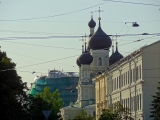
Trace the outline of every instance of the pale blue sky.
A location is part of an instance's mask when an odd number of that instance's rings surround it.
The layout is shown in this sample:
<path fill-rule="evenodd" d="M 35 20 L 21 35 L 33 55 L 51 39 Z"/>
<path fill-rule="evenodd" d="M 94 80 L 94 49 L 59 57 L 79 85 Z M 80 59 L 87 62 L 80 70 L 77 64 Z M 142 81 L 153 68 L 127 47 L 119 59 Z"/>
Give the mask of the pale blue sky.
<path fill-rule="evenodd" d="M 81 43 L 80 38 L 63 38 L 41 39 L 20 39 L 7 41 L 3 41 L 2 37 L 3 38 L 12 37 L 37 37 L 73 35 L 80 35 L 89 34 L 90 31 L 88 26 L 88 22 L 91 16 L 90 12 L 97 10 L 100 6 L 103 11 L 101 14 L 101 25 L 103 30 L 108 34 L 126 34 L 156 33 L 160 33 L 160 6 L 159 6 L 128 4 L 118 2 L 110 2 L 99 0 L 32 0 L 0 0 L 0 44 L 2 51 L 6 51 L 8 56 L 17 64 L 17 70 L 19 70 L 18 74 L 21 76 L 24 82 L 32 82 L 35 75 L 46 74 L 50 70 L 55 68 L 59 70 L 63 69 L 65 71 L 74 71 L 78 72 L 78 68 L 76 64 L 76 59 L 81 53 Z M 119 50 L 124 56 L 144 45 L 152 43 L 159 40 L 159 36 L 137 36 L 133 37 L 118 37 L 119 46 Z M 147 4 L 151 4 L 160 5 L 160 0 L 134 0 L 135 4 L 137 2 Z M 140 27 L 136 28 L 130 27 L 132 23 L 127 23 L 125 26 L 125 22 L 139 22 Z M 22 67 L 25 66 L 58 59 L 62 59 L 60 60 L 51 62 L 27 67 Z M 98 13 L 94 12 L 93 17 L 97 24 L 95 31 L 97 30 L 98 22 Z M 149 38 L 142 41 L 123 45 L 122 44 L 134 41 L 142 38 Z M 57 15 L 79 10 L 81 11 L 59 16 L 54 16 Z M 74 49 L 69 49 L 55 48 L 53 47 L 76 48 Z M 33 76 L 32 71 L 38 72 Z M 45 45 L 43 46 L 35 46 L 33 45 Z M 125 1 L 134 1 L 132 0 L 122 0 Z M 64 59 L 71 56 L 75 56 L 70 58 Z M 52 47 L 43 47 L 45 46 L 54 46 Z M 31 18 L 38 18 L 36 19 L 29 19 Z M 83 10 L 85 8 L 90 8 Z M 21 20 L 26 19 L 28 20 Z"/>

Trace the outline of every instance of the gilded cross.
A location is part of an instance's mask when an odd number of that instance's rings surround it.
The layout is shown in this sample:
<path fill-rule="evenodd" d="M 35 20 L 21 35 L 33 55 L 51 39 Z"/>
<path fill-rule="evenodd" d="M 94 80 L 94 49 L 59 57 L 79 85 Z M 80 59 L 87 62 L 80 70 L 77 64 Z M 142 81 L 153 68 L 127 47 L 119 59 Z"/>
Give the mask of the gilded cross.
<path fill-rule="evenodd" d="M 99 10 L 94 11 L 97 12 L 99 12 L 99 20 L 101 20 L 100 15 L 101 12 L 105 12 L 102 10 L 101 11 L 99 6 Z"/>

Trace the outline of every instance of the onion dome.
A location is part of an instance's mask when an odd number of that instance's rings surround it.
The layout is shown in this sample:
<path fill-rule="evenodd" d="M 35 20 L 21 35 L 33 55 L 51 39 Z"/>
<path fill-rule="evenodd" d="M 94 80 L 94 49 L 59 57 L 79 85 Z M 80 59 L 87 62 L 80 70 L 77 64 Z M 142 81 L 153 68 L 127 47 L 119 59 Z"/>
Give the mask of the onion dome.
<path fill-rule="evenodd" d="M 93 57 L 89 54 L 91 53 L 87 52 L 86 47 L 86 42 L 85 45 L 85 51 L 79 58 L 79 62 L 82 64 L 87 64 L 87 65 L 92 63 L 93 59 Z"/>
<path fill-rule="evenodd" d="M 90 49 L 96 50 L 101 49 L 109 49 L 110 48 L 112 43 L 111 38 L 101 29 L 100 22 L 100 18 L 99 21 L 99 26 L 97 30 L 92 36 L 91 38 L 90 36 L 89 43 Z"/>
<path fill-rule="evenodd" d="M 94 28 L 96 26 L 96 22 L 94 21 L 92 16 L 91 15 L 91 19 L 88 23 L 88 25 L 90 28 Z"/>
<path fill-rule="evenodd" d="M 111 65 L 115 63 L 124 57 L 118 52 L 118 49 L 117 44 L 119 43 L 116 43 L 116 49 L 115 53 L 113 53 L 110 57 L 109 61 L 109 65 Z"/>
<path fill-rule="evenodd" d="M 80 68 L 81 66 L 81 62 L 80 64 L 79 58 L 81 55 L 77 58 L 76 63 Z M 82 55 L 84 51 L 84 46 L 82 44 Z"/>
<path fill-rule="evenodd" d="M 78 59 L 79 59 L 78 57 L 76 62 L 79 67 L 81 67 L 81 64 Z"/>

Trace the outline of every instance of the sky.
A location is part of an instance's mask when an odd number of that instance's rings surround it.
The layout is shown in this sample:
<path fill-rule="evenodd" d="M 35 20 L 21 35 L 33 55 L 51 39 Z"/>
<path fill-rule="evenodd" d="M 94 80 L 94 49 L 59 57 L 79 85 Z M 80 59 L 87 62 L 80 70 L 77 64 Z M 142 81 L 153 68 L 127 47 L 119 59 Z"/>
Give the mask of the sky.
<path fill-rule="evenodd" d="M 101 19 L 101 27 L 106 34 L 110 35 L 114 35 L 117 33 L 119 35 L 130 34 L 132 35 L 128 35 L 117 37 L 118 47 L 119 51 L 124 57 L 143 46 L 148 45 L 155 42 L 159 40 L 160 38 L 156 33 L 160 33 L 160 0 L 114 0 L 110 1 L 106 0 L 48 0 L 0 0 L 0 41 L 1 51 L 6 51 L 8 57 L 12 59 L 12 61 L 16 63 L 16 68 L 17 72 L 22 78 L 23 82 L 32 83 L 35 76 L 47 75 L 48 71 L 53 69 L 62 70 L 62 68 L 64 72 L 78 72 L 78 67 L 76 64 L 76 60 L 82 52 L 81 47 L 82 45 L 81 36 L 88 35 L 90 34 L 90 30 L 88 24 L 91 18 L 91 10 L 93 13 L 93 18 L 97 24 L 95 30 L 96 32 L 98 25 L 98 21 L 99 13 L 95 11 L 100 8 L 103 12 L 100 13 Z M 132 27 L 132 22 L 136 22 L 141 26 L 137 27 Z M 137 35 L 137 34 L 147 33 L 152 35 Z M 116 37 L 111 37 L 115 42 Z M 133 42 L 140 39 L 142 40 L 138 42 Z M 36 74 L 31 74 L 34 70 Z M 110 48 L 110 56 L 112 52 Z M 54 37 L 59 35 L 59 38 Z M 88 38 L 85 39 L 88 41 Z M 70 36 L 72 37 L 65 37 Z"/>

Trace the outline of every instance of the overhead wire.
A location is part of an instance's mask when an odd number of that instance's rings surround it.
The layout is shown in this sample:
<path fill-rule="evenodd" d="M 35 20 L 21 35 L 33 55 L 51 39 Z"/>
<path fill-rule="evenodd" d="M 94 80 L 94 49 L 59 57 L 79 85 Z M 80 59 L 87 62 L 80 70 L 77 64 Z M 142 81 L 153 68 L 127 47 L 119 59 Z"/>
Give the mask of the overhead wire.
<path fill-rule="evenodd" d="M 70 58 L 78 56 L 79 55 L 73 55 L 75 56 L 71 56 L 67 57 L 54 60 L 51 60 L 47 61 L 34 64 L 27 65 L 25 66 L 17 67 L 16 69 L 23 68 L 27 67 L 34 66 L 42 64 L 44 64 L 56 61 Z M 1 71 L 13 70 L 16 68 L 14 68 L 10 69 L 0 70 Z M 74 66 L 73 65 L 73 67 L 74 67 Z"/>
<path fill-rule="evenodd" d="M 22 56 L 34 59 L 38 60 L 42 60 L 45 61 L 47 60 L 35 57 L 24 55 L 21 54 L 8 51 L 5 52 L 10 53 Z M 63 64 L 65 63 L 54 62 L 62 65 L 70 66 L 74 66 L 73 65 Z"/>
<path fill-rule="evenodd" d="M 33 64 L 25 66 L 19 67 L 18 66 L 18 70 L 19 68 L 23 68 L 37 65 L 42 64 L 43 64 L 55 61 L 69 58 L 74 57 L 79 55 L 74 55 L 76 56 L 72 56 L 68 57 L 55 60 L 47 61 L 40 63 Z M 15 68 L 14 69 L 10 69 L 0 70 L 2 71 L 15 70 Z M 156 54 L 160 54 L 160 53 L 156 53 Z M 153 54 L 152 52 L 151 54 Z M 148 53 L 148 52 L 147 51 L 147 53 Z M 74 67 L 74 66 L 73 65 L 73 67 Z M 16 69 L 17 69 L 17 68 L 16 67 Z"/>
<path fill-rule="evenodd" d="M 19 42 L 8 41 L 4 41 L 2 42 L 7 42 L 20 44 L 32 46 L 43 47 L 56 48 L 68 49 L 81 50 L 81 49 L 74 48 L 70 48 L 60 47 L 50 46 L 46 45 L 32 44 Z"/>
<path fill-rule="evenodd" d="M 102 0 L 104 1 L 108 1 L 106 2 L 105 2 L 95 5 L 88 7 L 82 9 L 69 12 L 58 14 L 52 16 L 38 17 L 29 18 L 23 19 L 8 20 L 3 20 L 1 19 L 0 21 L 4 21 L 2 22 L 7 21 L 26 21 L 39 19 L 43 19 L 56 17 L 70 14 L 82 11 L 92 8 L 102 5 L 103 5 L 109 2 L 117 2 L 131 4 L 135 4 L 139 5 L 137 4 L 142 5 L 155 6 L 159 7 L 160 5 L 152 4 L 143 3 L 129 2 L 122 1 L 110 0 Z"/>
<path fill-rule="evenodd" d="M 0 32 L 11 32 L 12 33 L 38 34 L 38 35 L 44 35 L 45 34 L 53 35 L 53 34 L 63 34 L 63 35 L 78 35 L 78 34 L 66 34 L 66 33 L 48 33 L 48 32 L 14 31 L 14 30 L 0 30 Z M 80 34 L 79 35 L 80 35 Z"/>
<path fill-rule="evenodd" d="M 55 17 L 62 16 L 74 13 L 86 10 L 92 8 L 102 5 L 103 5 L 111 1 L 113 0 L 111 0 L 109 1 L 98 4 L 88 7 L 82 9 L 69 12 L 59 14 L 51 16 L 41 17 L 28 18 L 24 19 L 8 20 L 0 20 L 1 21 L 26 21 L 31 20 L 42 19 L 51 18 Z"/>
<path fill-rule="evenodd" d="M 159 7 L 160 5 L 148 3 L 144 3 L 132 2 L 121 1 L 111 0 L 102 0 L 105 1 L 116 2 L 128 4 L 141 5 L 151 6 L 155 6 Z"/>
<path fill-rule="evenodd" d="M 132 41 L 127 43 L 122 44 L 118 45 L 121 46 L 132 43 L 142 41 L 146 39 L 147 39 L 159 36 L 159 35 L 155 36 L 145 38 Z"/>
<path fill-rule="evenodd" d="M 131 28 L 133 26 L 130 26 L 126 32 L 125 34 L 127 34 Z M 122 38 L 118 41 L 121 41 L 119 43 L 124 39 L 124 35 L 123 38 Z"/>
<path fill-rule="evenodd" d="M 22 39 L 20 40 L 24 39 L 26 40 L 33 39 L 49 39 L 58 38 L 56 39 L 61 38 L 78 38 L 87 37 L 83 35 L 84 36 L 47 36 L 33 37 L 8 37 L 0 38 L 0 41 L 9 40 L 17 40 Z M 115 34 L 111 35 L 107 35 L 110 36 L 143 36 L 143 34 L 126 34 L 116 35 L 118 34 L 114 35 Z M 153 33 L 151 34 L 144 34 L 147 35 L 160 35 L 160 33 Z"/>

